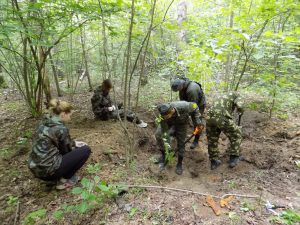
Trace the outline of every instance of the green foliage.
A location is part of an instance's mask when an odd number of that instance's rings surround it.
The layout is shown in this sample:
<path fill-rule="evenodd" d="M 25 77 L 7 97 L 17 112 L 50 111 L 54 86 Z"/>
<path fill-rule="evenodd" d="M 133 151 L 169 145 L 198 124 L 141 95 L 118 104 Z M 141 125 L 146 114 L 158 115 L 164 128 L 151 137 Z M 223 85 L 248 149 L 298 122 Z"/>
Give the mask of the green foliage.
<path fill-rule="evenodd" d="M 167 163 L 171 163 L 172 164 L 175 160 L 175 153 L 173 149 L 171 147 L 170 142 L 170 138 L 165 132 L 164 135 L 163 140 L 164 144 L 165 156 L 165 160 Z"/>
<path fill-rule="evenodd" d="M 25 138 L 21 137 L 20 137 L 16 143 L 18 145 L 25 145 L 27 143 L 28 139 L 24 137 Z"/>
<path fill-rule="evenodd" d="M 11 195 L 9 197 L 8 195 L 7 201 L 6 201 L 8 205 L 16 205 L 18 203 L 19 199 L 16 195 L 16 197 Z"/>
<path fill-rule="evenodd" d="M 13 149 L 10 145 L 10 147 L 4 147 L 0 149 L 0 157 L 3 158 L 9 158 L 11 154 L 12 156 L 13 152 Z"/>
<path fill-rule="evenodd" d="M 296 160 L 298 161 L 295 161 L 295 163 L 298 169 L 300 169 L 300 160 Z"/>
<path fill-rule="evenodd" d="M 228 186 L 229 186 L 230 189 L 234 189 L 237 188 L 237 183 L 234 181 L 230 181 Z"/>
<path fill-rule="evenodd" d="M 155 124 L 158 126 L 161 122 L 163 119 L 161 115 L 160 115 L 156 117 L 155 120 Z"/>
<path fill-rule="evenodd" d="M 88 164 L 86 167 L 86 169 L 89 174 L 96 174 L 99 170 L 100 172 L 101 167 L 99 163 L 94 163 L 96 164 Z"/>
<path fill-rule="evenodd" d="M 8 87 L 5 81 L 4 76 L 0 75 L 0 88 L 7 88 Z"/>
<path fill-rule="evenodd" d="M 239 215 L 235 212 L 230 212 L 229 211 L 228 216 L 231 222 L 229 223 L 232 225 L 234 225 L 239 224 L 239 223 L 241 219 Z"/>
<path fill-rule="evenodd" d="M 46 209 L 41 209 L 34 211 L 28 214 L 25 218 L 23 224 L 26 225 L 33 225 L 37 223 L 37 221 L 45 217 L 46 215 L 46 211 L 47 213 Z"/>
<path fill-rule="evenodd" d="M 129 210 L 128 215 L 131 220 L 137 212 L 138 210 L 138 209 L 134 207 L 133 207 Z"/>
<path fill-rule="evenodd" d="M 242 207 L 240 207 L 240 210 L 246 212 L 251 211 L 255 211 L 256 208 L 254 204 L 250 202 L 246 201 L 244 202 L 242 202 Z"/>
<path fill-rule="evenodd" d="M 285 210 L 277 216 L 273 216 L 269 219 L 274 222 L 278 222 L 282 224 L 292 225 L 297 224 L 300 222 L 300 214 L 291 209 L 286 209 L 288 210 Z"/>
<path fill-rule="evenodd" d="M 72 194 L 77 195 L 81 197 L 81 201 L 80 203 L 76 205 L 68 206 L 66 208 L 67 211 L 75 211 L 81 214 L 85 213 L 90 209 L 101 206 L 104 202 L 106 199 L 113 198 L 119 193 L 119 188 L 116 186 L 112 185 L 108 185 L 105 181 L 101 181 L 100 177 L 96 176 L 91 180 L 84 178 L 81 181 L 81 183 L 82 187 L 76 187 L 72 189 Z"/>
<path fill-rule="evenodd" d="M 53 212 L 53 217 L 57 220 L 61 220 L 63 218 L 64 214 L 65 213 L 61 210 L 57 210 Z"/>
<path fill-rule="evenodd" d="M 25 131 L 23 135 L 24 138 L 28 138 L 28 139 L 32 138 L 33 134 L 33 131 L 29 129 Z"/>

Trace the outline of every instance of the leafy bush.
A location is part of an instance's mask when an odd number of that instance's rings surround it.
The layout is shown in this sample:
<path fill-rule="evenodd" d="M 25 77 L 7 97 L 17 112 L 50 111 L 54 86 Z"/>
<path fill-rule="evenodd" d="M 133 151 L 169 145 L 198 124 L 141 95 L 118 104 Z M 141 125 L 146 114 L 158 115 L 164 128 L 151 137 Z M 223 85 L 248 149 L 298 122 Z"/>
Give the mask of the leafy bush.
<path fill-rule="evenodd" d="M 284 224 L 290 225 L 299 224 L 300 220 L 300 214 L 291 209 L 288 209 L 284 211 L 277 216 L 272 216 L 270 220 L 274 222 L 278 222 Z"/>
<path fill-rule="evenodd" d="M 36 224 L 36 223 L 38 219 L 43 219 L 41 218 L 45 217 L 47 211 L 45 210 L 47 209 L 41 209 L 34 211 L 28 214 L 25 218 L 23 224 L 26 225 L 32 225 Z"/>

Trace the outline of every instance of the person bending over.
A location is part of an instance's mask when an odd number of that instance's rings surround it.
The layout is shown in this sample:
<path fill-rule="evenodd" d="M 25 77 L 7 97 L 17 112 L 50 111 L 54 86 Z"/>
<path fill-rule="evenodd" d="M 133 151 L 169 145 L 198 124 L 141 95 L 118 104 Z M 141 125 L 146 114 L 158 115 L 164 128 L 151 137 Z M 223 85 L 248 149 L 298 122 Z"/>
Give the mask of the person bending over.
<path fill-rule="evenodd" d="M 187 78 L 178 78 L 171 81 L 171 87 L 172 91 L 177 92 L 178 90 L 180 100 L 185 101 L 191 102 L 195 102 L 197 105 L 199 109 L 201 116 L 201 120 L 203 120 L 205 116 L 203 116 L 206 104 L 206 100 L 205 97 L 201 84 L 195 81 L 192 81 Z M 199 145 L 199 141 L 200 135 L 195 135 L 194 141 L 193 142 L 190 147 L 192 149 L 196 148 Z"/>
<path fill-rule="evenodd" d="M 234 110 L 237 110 L 239 114 L 242 114 L 244 110 L 243 107 L 243 102 L 238 92 L 229 92 L 229 93 L 218 96 L 208 111 L 208 116 L 206 126 L 206 131 L 208 143 L 208 148 L 209 158 L 211 162 L 211 170 L 213 170 L 220 166 L 221 162 L 219 158 L 218 141 L 222 131 L 228 138 L 230 142 L 230 147 L 228 151 L 230 158 L 229 163 L 229 167 L 232 168 L 236 166 L 239 161 L 240 151 L 240 147 L 242 139 L 242 133 L 240 127 L 236 125 L 233 119 L 233 114 Z"/>
<path fill-rule="evenodd" d="M 166 154 L 164 146 L 164 136 L 174 135 L 177 141 L 178 159 L 175 172 L 180 176 L 183 172 L 182 163 L 184 155 L 185 147 L 185 140 L 187 132 L 189 117 L 191 115 L 195 129 L 195 135 L 200 134 L 203 129 L 203 125 L 200 117 L 200 113 L 198 107 L 196 103 L 183 101 L 176 101 L 174 102 L 161 104 L 157 107 L 161 117 L 161 120 L 155 134 L 156 140 L 160 151 L 162 155 L 159 161 L 159 165 L 162 170 L 166 164 Z"/>

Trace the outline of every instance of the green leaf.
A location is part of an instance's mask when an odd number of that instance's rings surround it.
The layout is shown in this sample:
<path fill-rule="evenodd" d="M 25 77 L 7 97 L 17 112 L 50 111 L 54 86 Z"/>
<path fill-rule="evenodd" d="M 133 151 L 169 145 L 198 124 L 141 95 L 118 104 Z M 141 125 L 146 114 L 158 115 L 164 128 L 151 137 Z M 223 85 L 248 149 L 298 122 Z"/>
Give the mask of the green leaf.
<path fill-rule="evenodd" d="M 98 184 L 99 189 L 104 192 L 106 192 L 110 189 L 105 185 L 100 184 L 99 186 Z"/>
<path fill-rule="evenodd" d="M 88 186 L 89 188 L 90 182 L 87 178 L 84 178 L 81 180 L 81 184 L 85 187 L 87 188 Z"/>
<path fill-rule="evenodd" d="M 100 180 L 101 180 L 99 176 L 95 176 L 94 179 L 94 181 L 96 184 L 100 182 Z"/>
<path fill-rule="evenodd" d="M 72 194 L 73 194 L 77 195 L 82 193 L 83 191 L 83 189 L 79 187 L 76 187 L 72 189 Z"/>
<path fill-rule="evenodd" d="M 47 211 L 45 210 L 47 209 L 40 209 L 36 211 L 34 211 L 32 212 L 27 215 L 24 220 L 24 224 L 27 225 L 31 225 L 35 224 L 36 219 L 39 219 L 45 216 Z"/>
<path fill-rule="evenodd" d="M 53 217 L 57 220 L 63 219 L 62 218 L 64 214 L 65 213 L 61 210 L 56 210 L 55 212 L 54 210 Z"/>
<path fill-rule="evenodd" d="M 87 201 L 86 203 L 85 201 L 83 202 L 77 206 L 78 211 L 82 214 L 84 214 L 86 211 L 87 213 L 88 207 Z"/>

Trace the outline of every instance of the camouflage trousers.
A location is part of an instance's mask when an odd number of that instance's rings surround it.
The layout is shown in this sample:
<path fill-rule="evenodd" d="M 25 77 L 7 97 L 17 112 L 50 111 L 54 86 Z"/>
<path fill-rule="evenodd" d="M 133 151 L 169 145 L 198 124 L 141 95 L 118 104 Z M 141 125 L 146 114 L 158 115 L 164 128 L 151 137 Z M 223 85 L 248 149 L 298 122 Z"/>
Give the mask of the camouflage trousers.
<path fill-rule="evenodd" d="M 224 116 L 220 116 L 218 117 L 210 117 L 206 122 L 206 131 L 208 143 L 208 151 L 210 160 L 214 160 L 219 158 L 218 141 L 221 132 L 222 132 L 229 138 L 230 142 L 230 147 L 228 150 L 229 155 L 238 156 L 239 156 L 240 152 L 240 147 L 242 139 L 241 131 L 239 127 L 235 124 L 233 120 Z"/>
<path fill-rule="evenodd" d="M 184 156 L 185 146 L 184 141 L 185 143 L 185 138 L 187 133 L 187 129 L 188 125 L 186 124 L 181 124 L 179 125 L 175 125 L 171 126 L 167 132 L 167 136 L 173 136 L 176 138 L 177 144 L 177 148 L 179 158 Z M 160 125 L 159 125 L 155 133 L 156 140 L 160 150 L 164 156 L 165 153 L 164 144 L 164 143 L 162 130 Z"/>

